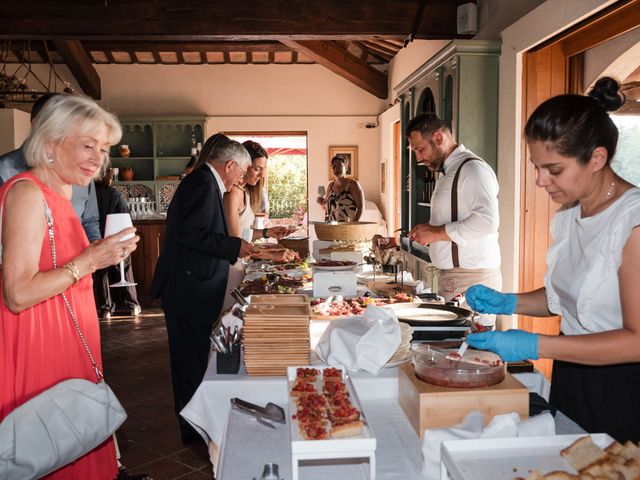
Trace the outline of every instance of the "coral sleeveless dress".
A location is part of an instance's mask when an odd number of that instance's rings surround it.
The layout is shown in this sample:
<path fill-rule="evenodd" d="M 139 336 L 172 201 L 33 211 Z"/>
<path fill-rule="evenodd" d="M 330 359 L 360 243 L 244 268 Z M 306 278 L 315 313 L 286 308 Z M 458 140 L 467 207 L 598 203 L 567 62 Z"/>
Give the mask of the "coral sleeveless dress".
<path fill-rule="evenodd" d="M 94 381 L 96 377 L 86 352 L 60 295 L 47 299 L 17 314 L 10 311 L 4 301 L 4 296 L 0 294 L 0 421 L 15 408 L 60 381 L 72 378 L 83 378 Z M 3 207 L 6 193 L 20 178 L 27 178 L 39 187 L 52 212 L 58 265 L 62 265 L 70 261 L 82 252 L 89 243 L 71 202 L 49 188 L 29 173 L 24 173 L 12 178 L 0 188 L 0 201 Z M 45 477 L 46 479 L 113 480 L 117 475 L 117 464 L 113 440 L 110 438 L 92 451 L 70 464 Z M 102 370 L 99 327 L 93 296 L 91 275 L 87 275 L 65 291 L 95 360 Z M 41 272 L 53 269 L 52 254 L 48 234 L 45 233 L 41 249 L 39 266 Z"/>

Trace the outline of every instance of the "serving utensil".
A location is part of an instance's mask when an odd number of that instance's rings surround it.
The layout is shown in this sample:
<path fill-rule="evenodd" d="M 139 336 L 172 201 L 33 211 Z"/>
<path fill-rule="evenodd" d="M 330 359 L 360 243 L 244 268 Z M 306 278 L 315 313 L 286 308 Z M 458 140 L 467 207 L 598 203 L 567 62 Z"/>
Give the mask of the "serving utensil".
<path fill-rule="evenodd" d="M 233 408 L 248 414 L 254 416 L 259 423 L 273 429 L 277 428 L 267 420 L 283 424 L 286 424 L 285 413 L 283 408 L 271 402 L 267 403 L 264 408 L 259 406 L 235 397 L 230 400 Z"/>

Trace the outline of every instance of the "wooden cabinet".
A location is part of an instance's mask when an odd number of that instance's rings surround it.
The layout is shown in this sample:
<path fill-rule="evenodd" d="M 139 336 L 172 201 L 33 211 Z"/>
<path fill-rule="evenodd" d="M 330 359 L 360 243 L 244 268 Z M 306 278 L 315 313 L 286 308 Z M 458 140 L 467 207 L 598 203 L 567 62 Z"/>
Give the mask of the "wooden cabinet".
<path fill-rule="evenodd" d="M 139 302 L 142 307 L 159 307 L 159 300 L 150 301 L 150 292 L 153 276 L 159 255 L 163 244 L 166 225 L 165 220 L 136 220 L 133 225 L 137 228 L 137 233 L 140 237 L 137 250 L 132 255 L 132 267 L 135 281 L 137 282 L 137 291 Z"/>
<path fill-rule="evenodd" d="M 485 160 L 495 169 L 497 157 L 498 67 L 500 43 L 495 41 L 457 40 L 452 42 L 430 59 L 396 87 L 402 106 L 401 126 L 404 132 L 409 121 L 420 113 L 431 112 L 448 122 L 457 141 Z M 436 174 L 416 162 L 407 140 L 403 134 L 402 153 L 402 228 L 407 231 L 417 224 L 428 222 L 430 217 L 430 197 Z M 405 238 L 402 243 L 404 249 L 416 257 L 428 260 L 427 249 L 409 241 Z"/>
<path fill-rule="evenodd" d="M 205 139 L 205 118 L 177 118 L 175 119 L 121 119 L 123 130 L 123 136 L 119 144 L 112 147 L 110 154 L 112 166 L 120 168 L 118 184 L 131 185 L 141 184 L 151 188 L 158 202 L 159 207 L 168 204 L 163 197 L 163 187 L 168 184 L 176 184 L 190 158 L 192 143 L 192 138 L 197 143 L 203 143 Z M 132 181 L 123 181 L 123 170 L 128 167 L 132 167 L 134 171 L 134 177 Z M 120 157 L 120 145 L 128 145 L 131 156 L 124 158 Z M 136 194 L 132 196 L 145 196 Z"/>

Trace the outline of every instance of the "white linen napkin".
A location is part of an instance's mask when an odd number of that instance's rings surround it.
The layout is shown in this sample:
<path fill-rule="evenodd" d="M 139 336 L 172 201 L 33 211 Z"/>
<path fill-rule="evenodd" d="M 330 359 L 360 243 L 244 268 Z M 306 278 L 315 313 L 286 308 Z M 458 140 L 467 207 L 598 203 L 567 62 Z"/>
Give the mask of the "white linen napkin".
<path fill-rule="evenodd" d="M 440 473 L 441 447 L 443 441 L 488 438 L 501 438 L 521 436 L 548 436 L 555 435 L 555 424 L 553 416 L 548 412 L 521 421 L 520 416 L 515 412 L 495 416 L 487 426 L 483 428 L 483 414 L 479 411 L 471 411 L 461 423 L 449 428 L 437 429 L 426 429 L 424 436 L 422 450 L 424 460 L 422 470 L 423 477 L 428 480 L 440 480 Z"/>
<path fill-rule="evenodd" d="M 232 314 L 234 308 L 244 309 L 236 302 L 231 309 L 225 314 L 223 316 L 220 321 L 223 326 L 230 328 L 233 332 L 233 330 L 236 325 L 239 329 L 243 327 L 243 320 Z"/>
<path fill-rule="evenodd" d="M 320 359 L 328 365 L 343 366 L 352 371 L 363 370 L 373 374 L 377 373 L 393 355 L 399 347 L 401 338 L 400 329 L 396 315 L 393 311 L 370 305 L 365 311 L 363 316 L 352 317 L 331 321 L 316 346 L 316 353 Z"/>

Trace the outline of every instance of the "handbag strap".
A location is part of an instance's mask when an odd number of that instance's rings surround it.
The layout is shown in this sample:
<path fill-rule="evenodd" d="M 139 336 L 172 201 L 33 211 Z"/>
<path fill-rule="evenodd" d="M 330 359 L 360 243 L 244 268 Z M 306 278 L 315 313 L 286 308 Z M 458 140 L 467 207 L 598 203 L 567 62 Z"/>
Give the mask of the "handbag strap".
<path fill-rule="evenodd" d="M 72 320 L 84 347 L 87 353 L 96 375 L 98 383 L 102 381 L 104 377 L 97 364 L 90 350 L 80 327 L 77 321 L 66 294 L 62 291 L 61 295 Z M 53 217 L 50 209 L 45 199 L 43 199 L 48 230 L 48 234 L 50 242 L 54 269 L 57 268 L 57 258 L 53 225 Z"/>

